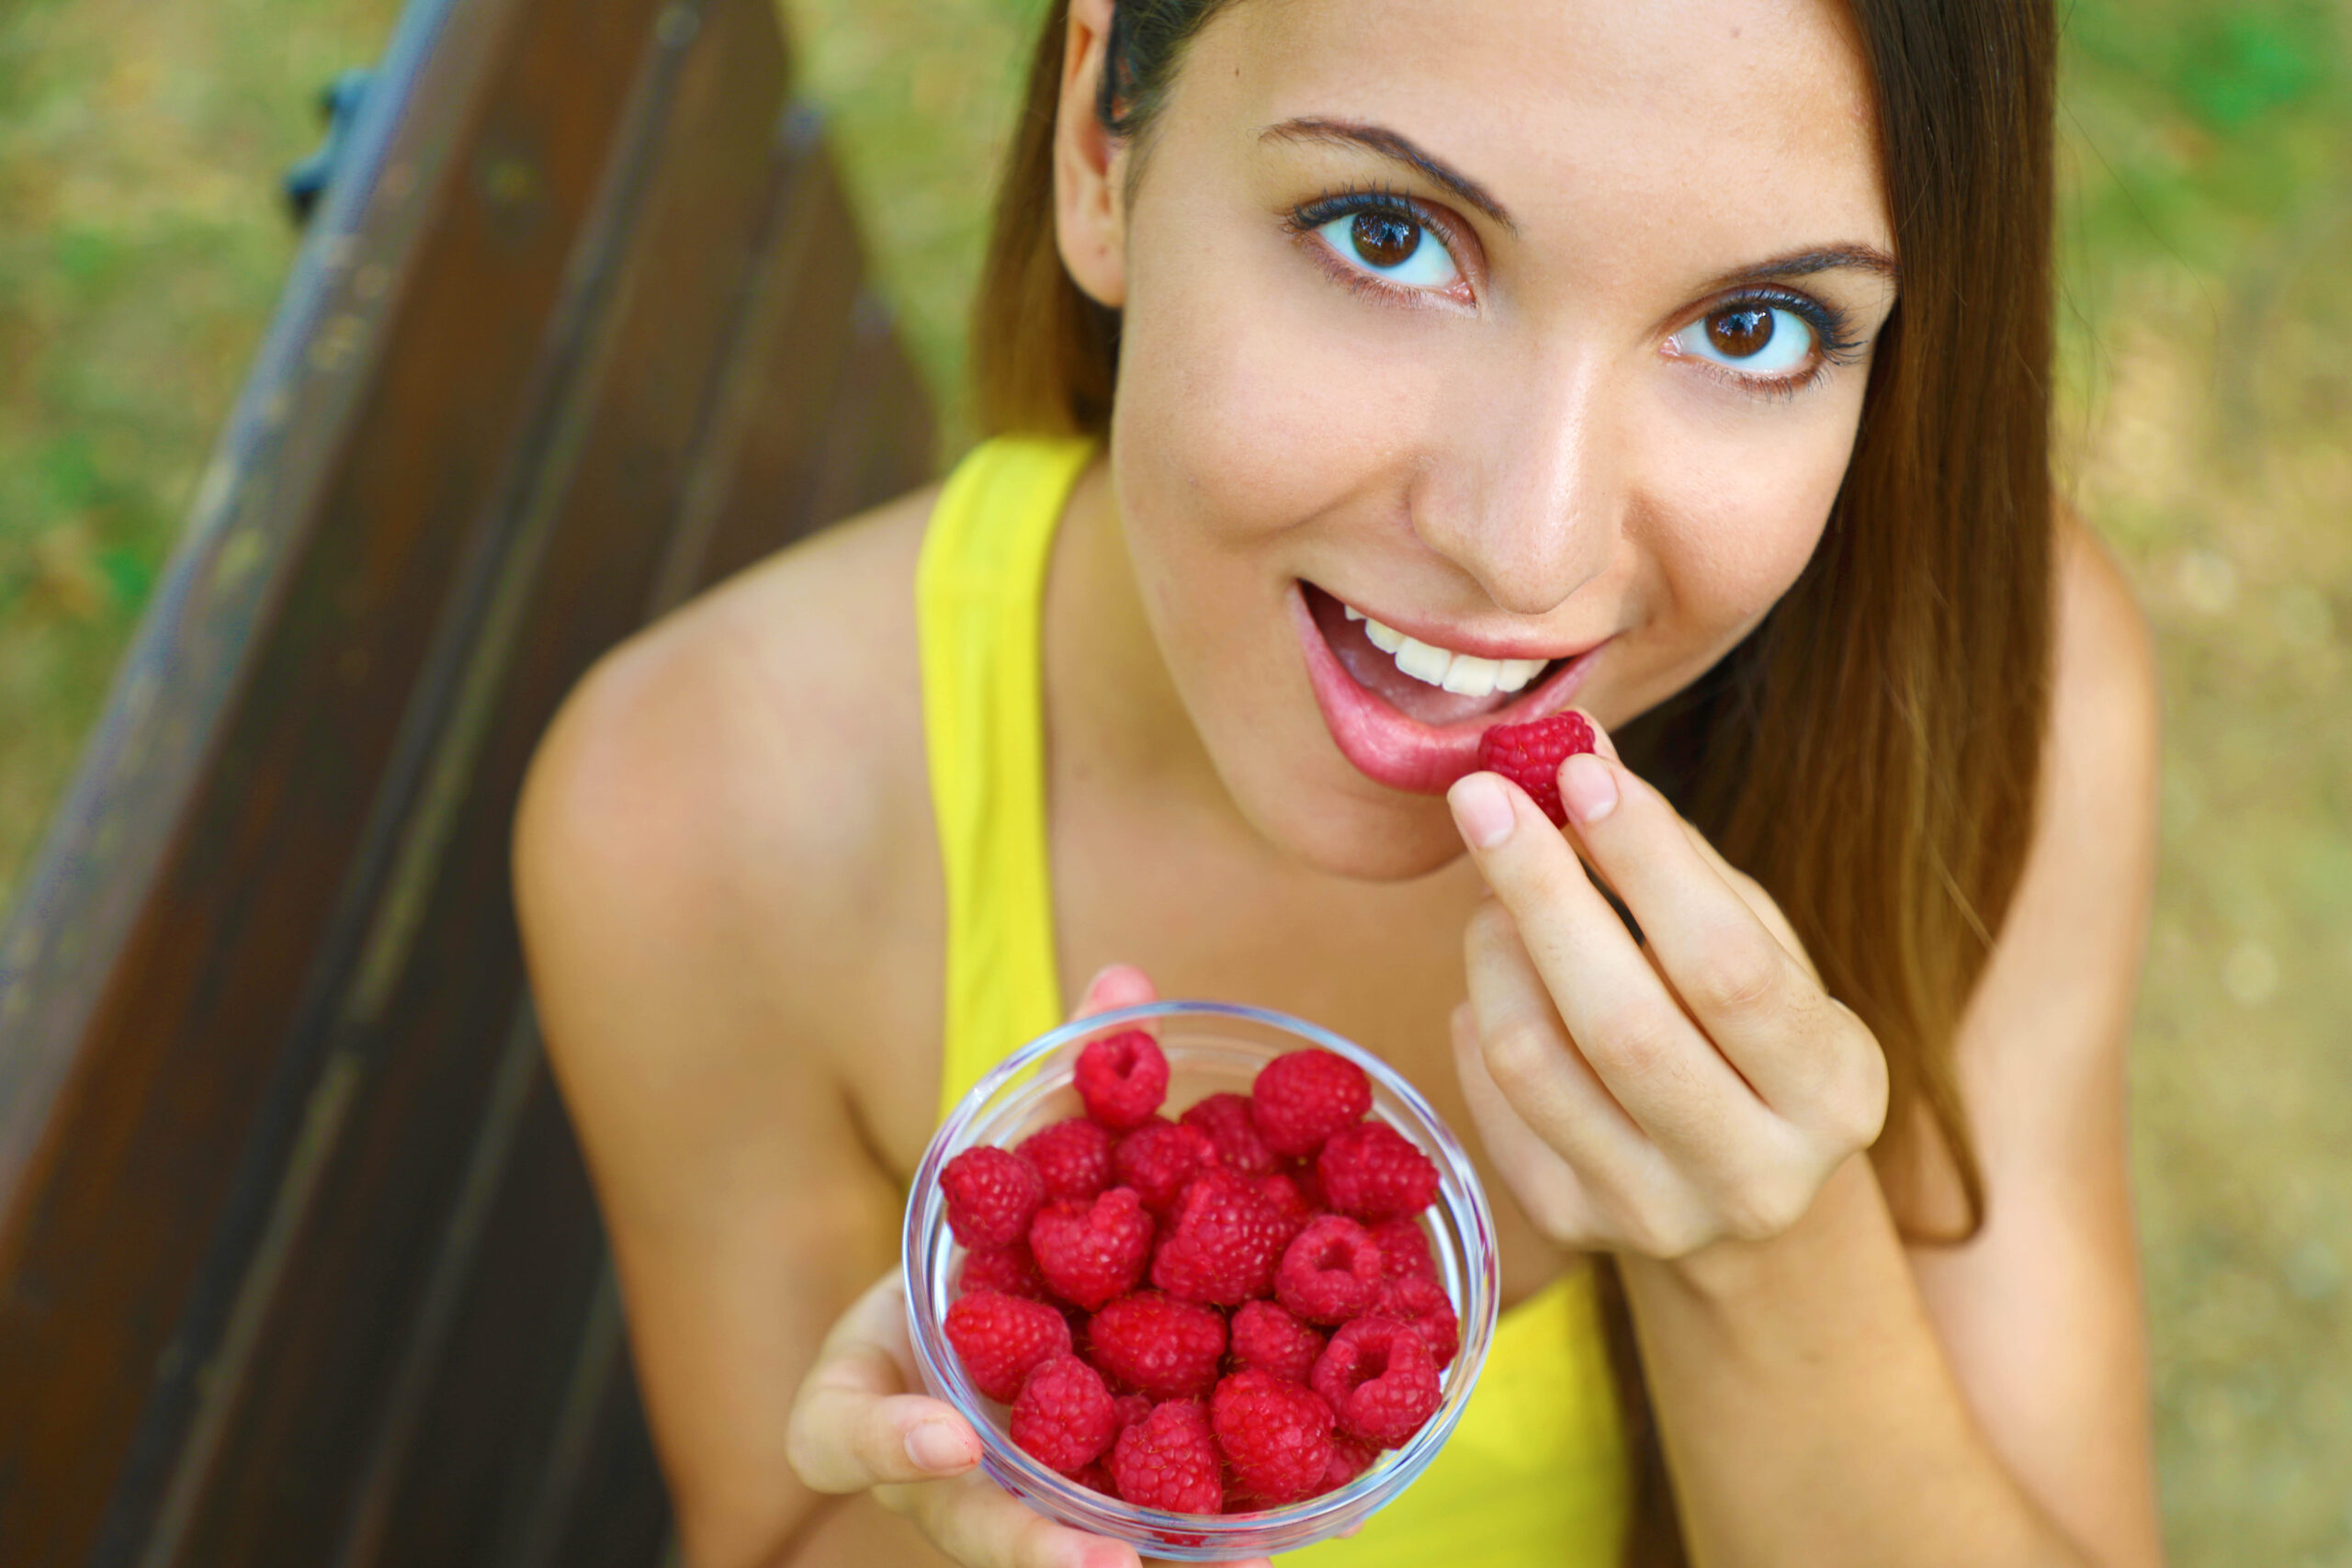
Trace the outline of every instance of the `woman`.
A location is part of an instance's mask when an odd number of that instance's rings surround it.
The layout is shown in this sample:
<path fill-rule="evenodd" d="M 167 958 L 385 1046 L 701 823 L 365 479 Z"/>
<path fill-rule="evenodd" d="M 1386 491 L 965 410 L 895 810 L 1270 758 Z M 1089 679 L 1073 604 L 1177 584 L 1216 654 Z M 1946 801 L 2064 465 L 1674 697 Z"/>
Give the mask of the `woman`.
<path fill-rule="evenodd" d="M 2122 1057 L 2153 863 L 2154 688 L 2144 629 L 2113 566 L 2051 508 L 2046 456 L 2052 24 L 2047 5 L 1455 0 L 1069 0 L 1049 18 L 1001 212 L 978 329 L 988 443 L 949 481 L 780 555 L 628 644 L 592 675 L 545 743 L 518 829 L 519 893 L 545 1029 L 610 1220 L 640 1372 L 693 1563 L 1117 1564 L 1133 1554 L 1034 1517 L 977 1473 L 970 1428 L 909 1387 L 894 1280 L 897 1212 L 944 1097 L 1058 1014 L 1168 991 L 1282 1007 L 1370 1045 L 1472 1130 L 1500 1227 L 1507 1335 L 1458 1437 L 1421 1484 L 1319 1562 L 2154 1564 L 2158 1549 L 2122 1124 Z M 1480 729 L 1576 706 L 1624 742 L 1563 768 L 1564 830 L 1474 760 Z"/>

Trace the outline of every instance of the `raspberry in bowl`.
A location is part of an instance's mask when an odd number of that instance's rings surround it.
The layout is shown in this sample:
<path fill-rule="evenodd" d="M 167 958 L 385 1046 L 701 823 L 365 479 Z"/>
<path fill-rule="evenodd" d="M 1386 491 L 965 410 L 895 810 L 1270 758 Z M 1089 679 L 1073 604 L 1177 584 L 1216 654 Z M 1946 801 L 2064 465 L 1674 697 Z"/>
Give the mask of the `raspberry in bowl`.
<path fill-rule="evenodd" d="M 1161 1001 L 1074 1021 L 1018 1050 L 973 1088 L 936 1133 L 910 1193 L 901 1250 L 912 1347 L 924 1385 L 972 1420 L 989 1475 L 1044 1515 L 1164 1559 L 1215 1562 L 1290 1551 L 1351 1530 L 1417 1479 L 1449 1437 L 1475 1384 L 1496 1324 L 1498 1292 L 1492 1217 L 1466 1155 L 1419 1093 L 1377 1058 L 1317 1026 L 1267 1010 L 1220 1002 Z"/>

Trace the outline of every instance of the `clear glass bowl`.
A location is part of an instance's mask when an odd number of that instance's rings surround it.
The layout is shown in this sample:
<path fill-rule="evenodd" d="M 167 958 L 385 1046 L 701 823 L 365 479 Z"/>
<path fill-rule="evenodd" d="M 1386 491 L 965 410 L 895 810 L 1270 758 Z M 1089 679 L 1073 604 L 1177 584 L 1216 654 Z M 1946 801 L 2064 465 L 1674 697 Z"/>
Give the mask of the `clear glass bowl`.
<path fill-rule="evenodd" d="M 1492 1215 L 1466 1154 L 1419 1092 L 1379 1059 L 1321 1027 L 1275 1012 L 1235 1004 L 1171 999 L 1101 1014 L 1059 1028 L 1015 1052 L 974 1087 L 936 1132 L 914 1180 L 904 1221 L 902 1261 L 913 1350 L 927 1391 L 963 1412 L 981 1438 L 985 1472 L 1036 1510 L 1073 1528 L 1130 1543 L 1148 1556 L 1215 1562 L 1293 1551 L 1351 1531 L 1408 1486 L 1436 1456 L 1457 1423 L 1487 1354 L 1498 1314 L 1498 1288 Z M 1442 1285 L 1461 1320 L 1461 1350 L 1444 1375 L 1441 1409 L 1412 1438 L 1340 1489 L 1296 1504 L 1245 1515 L 1207 1517 L 1139 1507 L 1102 1495 L 1048 1469 L 1012 1444 L 1004 1408 L 973 1387 L 942 1328 L 963 1250 L 948 1227 L 938 1177 L 948 1159 L 974 1145 L 1009 1146 L 1049 1122 L 1081 1113 L 1071 1078 L 1078 1050 L 1097 1036 L 1136 1026 L 1155 1034 L 1170 1066 L 1169 1116 L 1216 1092 L 1248 1093 L 1260 1067 L 1283 1051 L 1319 1046 L 1353 1061 L 1372 1080 L 1374 1117 L 1388 1122 L 1434 1161 L 1442 1176 L 1439 1201 L 1424 1218 Z"/>

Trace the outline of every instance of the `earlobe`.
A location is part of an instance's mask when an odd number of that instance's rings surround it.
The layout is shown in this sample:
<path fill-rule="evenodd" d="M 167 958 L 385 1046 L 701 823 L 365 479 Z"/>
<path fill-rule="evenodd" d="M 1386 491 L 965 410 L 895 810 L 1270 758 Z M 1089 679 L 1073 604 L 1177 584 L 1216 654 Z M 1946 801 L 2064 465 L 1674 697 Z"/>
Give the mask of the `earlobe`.
<path fill-rule="evenodd" d="M 1057 102 L 1055 138 L 1055 190 L 1057 245 L 1064 264 L 1080 288 L 1100 304 L 1114 310 L 1125 305 L 1124 212 L 1125 145 L 1112 136 L 1096 114 L 1114 0 L 1070 0 L 1061 92 Z"/>

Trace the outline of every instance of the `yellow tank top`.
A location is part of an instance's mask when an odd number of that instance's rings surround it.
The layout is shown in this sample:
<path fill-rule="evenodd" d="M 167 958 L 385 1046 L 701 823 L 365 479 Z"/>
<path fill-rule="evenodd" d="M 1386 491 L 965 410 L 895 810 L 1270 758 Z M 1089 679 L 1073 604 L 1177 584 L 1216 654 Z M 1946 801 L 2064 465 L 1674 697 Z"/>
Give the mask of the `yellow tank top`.
<path fill-rule="evenodd" d="M 1015 1047 L 1061 1022 L 1068 1010 L 1057 972 L 1045 808 L 1039 612 L 1051 539 L 1072 487 L 1096 449 L 1091 441 L 1017 438 L 983 443 L 955 469 L 938 500 L 920 557 L 917 589 L 924 726 L 947 896 L 944 1032 L 940 1105 L 944 1115 L 987 1069 Z M 1629 1476 L 1589 1269 L 1566 1276 L 1502 1315 L 1478 1384 L 1451 1440 L 1421 1478 L 1356 1535 L 1283 1557 L 1287 1568 L 1617 1568 L 1628 1518 Z"/>

